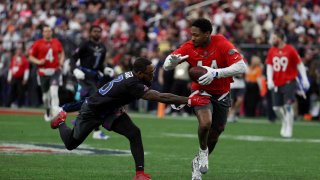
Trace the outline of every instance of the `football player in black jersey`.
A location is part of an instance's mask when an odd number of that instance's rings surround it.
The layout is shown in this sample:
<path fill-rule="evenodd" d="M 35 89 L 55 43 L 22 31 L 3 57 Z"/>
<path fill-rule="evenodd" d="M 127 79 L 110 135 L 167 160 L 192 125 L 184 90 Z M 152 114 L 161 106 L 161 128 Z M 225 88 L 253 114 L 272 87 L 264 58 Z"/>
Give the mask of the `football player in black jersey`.
<path fill-rule="evenodd" d="M 207 96 L 201 96 L 198 94 L 189 97 L 179 96 L 168 93 L 163 93 L 150 89 L 151 82 L 153 78 L 154 68 L 149 60 L 143 58 L 139 58 L 134 62 L 132 71 L 122 73 L 108 83 L 103 86 L 96 92 L 85 100 L 77 117 L 77 122 L 72 130 L 65 124 L 66 112 L 61 111 L 55 119 L 51 123 L 51 128 L 55 129 L 59 128 L 61 138 L 68 150 L 72 150 L 78 147 L 82 143 L 95 127 L 102 126 L 111 131 L 111 130 L 126 137 L 130 142 L 130 148 L 135 161 L 136 171 L 136 175 L 133 179 L 151 179 L 150 175 L 144 173 L 144 153 L 140 130 L 132 121 L 131 119 L 125 111 L 123 106 L 133 101 L 141 98 L 147 100 L 160 102 L 170 104 L 187 104 L 190 106 L 200 106 L 208 104 L 210 102 Z"/>
<path fill-rule="evenodd" d="M 62 107 L 63 110 L 67 112 L 72 112 L 79 111 L 83 103 L 85 98 L 93 94 L 98 89 L 99 83 L 102 79 L 106 77 L 111 79 L 113 77 L 114 73 L 113 69 L 109 67 L 104 67 L 104 62 L 106 54 L 106 48 L 102 42 L 100 42 L 102 30 L 100 26 L 94 25 L 90 27 L 89 34 L 89 39 L 81 44 L 75 51 L 72 56 L 71 65 L 74 75 L 78 81 L 80 86 L 80 96 L 81 100 L 76 102 L 64 104 Z M 108 139 L 109 137 L 102 132 L 99 127 L 95 127 L 93 134 L 93 139 Z"/>

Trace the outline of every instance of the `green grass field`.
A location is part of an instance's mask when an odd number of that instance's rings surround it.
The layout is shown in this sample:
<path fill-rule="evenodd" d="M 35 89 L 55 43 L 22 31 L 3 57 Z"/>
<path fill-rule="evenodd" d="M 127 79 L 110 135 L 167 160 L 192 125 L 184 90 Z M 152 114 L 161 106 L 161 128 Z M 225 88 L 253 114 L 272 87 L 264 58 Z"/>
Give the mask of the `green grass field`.
<path fill-rule="evenodd" d="M 264 119 L 251 120 L 242 118 L 239 123 L 228 124 L 214 152 L 209 158 L 209 172 L 203 176 L 203 180 L 224 179 L 236 180 L 267 179 L 291 180 L 296 179 L 320 179 L 320 123 L 314 122 L 296 122 L 294 130 L 294 137 L 290 139 L 284 139 L 279 137 L 280 123 L 270 124 Z M 27 153 L 14 153 L 0 152 L 0 180 L 15 179 L 77 179 L 84 179 L 129 180 L 135 175 L 132 155 L 119 156 L 98 154 L 94 155 Z M 141 128 L 146 155 L 145 160 L 145 171 L 151 174 L 153 180 L 186 180 L 191 179 L 191 162 L 198 150 L 198 142 L 196 134 L 197 124 L 195 117 L 185 118 L 167 118 L 159 120 L 150 115 L 132 114 L 134 122 Z M 38 143 L 63 145 L 58 134 L 58 130 L 51 130 L 48 123 L 43 120 L 42 116 L 36 115 L 0 115 L 0 143 L 14 143 L 33 144 Z M 111 138 L 106 141 L 100 140 L 93 140 L 90 136 L 84 143 L 86 147 L 129 150 L 129 144 L 125 138 L 110 131 Z M 68 122 L 74 117 L 70 116 Z"/>

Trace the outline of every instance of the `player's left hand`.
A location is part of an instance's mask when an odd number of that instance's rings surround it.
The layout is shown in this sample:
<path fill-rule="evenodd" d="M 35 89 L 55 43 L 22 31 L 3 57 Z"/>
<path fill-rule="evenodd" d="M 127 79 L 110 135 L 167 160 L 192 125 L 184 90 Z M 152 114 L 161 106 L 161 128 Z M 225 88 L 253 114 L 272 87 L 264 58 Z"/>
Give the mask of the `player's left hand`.
<path fill-rule="evenodd" d="M 302 82 L 301 82 L 304 89 L 307 90 L 310 88 L 310 84 L 308 79 L 302 79 Z"/>
<path fill-rule="evenodd" d="M 213 80 L 214 78 L 218 76 L 218 72 L 214 69 L 206 66 L 201 66 L 206 69 L 207 69 L 207 73 L 200 77 L 199 76 L 198 83 L 201 85 L 206 85 L 210 84 Z"/>
<path fill-rule="evenodd" d="M 189 96 L 188 102 L 188 106 L 192 107 L 195 106 L 202 106 L 206 105 L 210 103 L 210 97 L 208 96 L 202 96 L 198 93 L 199 94 L 196 94 Z"/>

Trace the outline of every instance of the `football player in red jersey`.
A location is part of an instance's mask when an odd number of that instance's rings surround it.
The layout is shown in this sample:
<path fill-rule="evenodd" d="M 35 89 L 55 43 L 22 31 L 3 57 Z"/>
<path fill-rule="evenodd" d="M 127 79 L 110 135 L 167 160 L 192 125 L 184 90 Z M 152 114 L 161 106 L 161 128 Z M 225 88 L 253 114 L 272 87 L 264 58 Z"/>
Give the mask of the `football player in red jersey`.
<path fill-rule="evenodd" d="M 272 90 L 273 102 L 273 107 L 279 119 L 281 119 L 282 123 L 280 134 L 283 137 L 289 138 L 292 137 L 293 125 L 294 114 L 293 110 L 292 105 L 295 100 L 295 94 L 297 86 L 298 72 L 301 77 L 301 82 L 302 89 L 307 90 L 310 86 L 307 76 L 305 66 L 301 61 L 300 57 L 294 47 L 290 45 L 285 43 L 285 36 L 284 31 L 278 30 L 273 33 L 271 41 L 273 46 L 269 50 L 266 61 L 267 67 L 267 81 L 268 89 Z"/>
<path fill-rule="evenodd" d="M 62 79 L 60 66 L 62 66 L 65 57 L 63 48 L 59 40 L 52 37 L 52 29 L 48 26 L 43 26 L 42 32 L 43 38 L 40 39 L 34 42 L 32 46 L 29 51 L 29 60 L 38 66 L 38 74 L 40 78 L 40 84 L 43 95 L 42 96 L 43 103 L 46 108 L 45 118 L 46 122 L 51 120 L 51 108 L 60 106 L 59 105 L 58 89 Z"/>
<path fill-rule="evenodd" d="M 201 18 L 194 21 L 191 28 L 191 40 L 184 43 L 167 57 L 163 66 L 164 70 L 169 70 L 173 68 L 184 61 L 188 62 L 191 67 L 196 66 L 202 66 L 207 69 L 207 73 L 199 78 L 197 82 L 192 82 L 192 91 L 198 91 L 211 97 L 211 103 L 205 106 L 199 107 L 193 107 L 199 123 L 198 132 L 199 143 L 200 145 L 199 153 L 192 162 L 192 179 L 201 179 L 201 175 L 207 172 L 208 168 L 208 154 L 212 153 L 218 140 L 219 136 L 223 131 L 225 126 L 230 105 L 230 85 L 233 81 L 232 77 L 244 73 L 246 70 L 246 65 L 242 58 L 241 54 L 237 51 L 233 44 L 228 41 L 223 35 L 211 35 L 212 31 L 212 25 L 210 21 L 206 19 Z"/>

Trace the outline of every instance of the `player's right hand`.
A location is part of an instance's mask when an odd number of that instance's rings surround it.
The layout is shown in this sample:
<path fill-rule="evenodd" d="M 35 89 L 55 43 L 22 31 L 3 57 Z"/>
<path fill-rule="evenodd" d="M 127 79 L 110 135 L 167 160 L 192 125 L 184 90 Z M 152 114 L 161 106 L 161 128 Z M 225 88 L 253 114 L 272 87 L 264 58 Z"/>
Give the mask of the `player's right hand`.
<path fill-rule="evenodd" d="M 181 54 L 174 54 L 170 55 L 170 60 L 172 64 L 177 64 L 186 59 L 190 56 L 189 55 L 181 56 Z"/>
<path fill-rule="evenodd" d="M 200 94 L 197 94 L 189 96 L 188 102 L 188 106 L 192 107 L 195 106 L 202 106 L 206 105 L 210 103 L 210 97 L 208 96 L 201 96 Z"/>
<path fill-rule="evenodd" d="M 45 59 L 40 59 L 42 60 L 39 60 L 37 65 L 43 65 L 47 62 L 46 61 Z"/>
<path fill-rule="evenodd" d="M 274 82 L 269 80 L 268 82 L 267 80 L 267 86 L 269 90 L 273 89 L 275 87 Z"/>
<path fill-rule="evenodd" d="M 73 73 L 77 80 L 81 80 L 85 79 L 85 75 L 84 72 L 77 68 L 76 67 L 73 71 Z"/>

